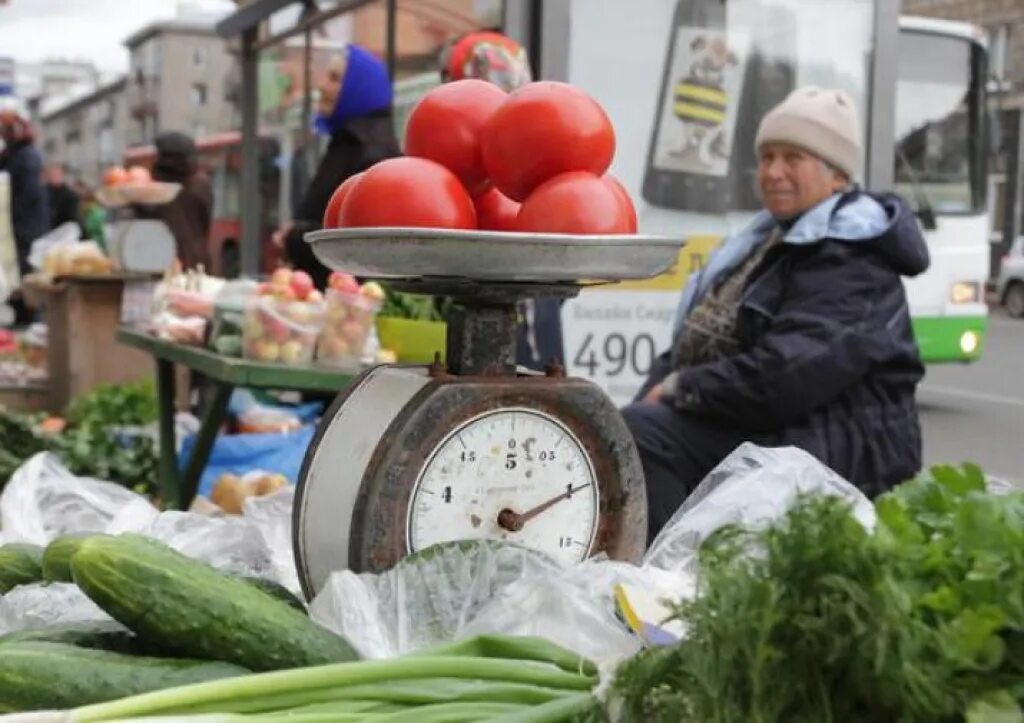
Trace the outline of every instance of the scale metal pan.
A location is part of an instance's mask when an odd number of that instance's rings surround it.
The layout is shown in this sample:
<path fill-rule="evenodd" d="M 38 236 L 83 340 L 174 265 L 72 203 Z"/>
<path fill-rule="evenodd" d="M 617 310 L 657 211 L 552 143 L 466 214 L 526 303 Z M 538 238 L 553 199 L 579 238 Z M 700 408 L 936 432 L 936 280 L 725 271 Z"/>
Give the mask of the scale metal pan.
<path fill-rule="evenodd" d="M 304 235 L 315 254 L 326 266 L 367 278 L 400 279 L 432 277 L 462 278 L 493 282 L 538 283 L 567 283 L 605 282 L 649 278 L 670 270 L 685 242 L 679 238 L 643 235 L 582 235 L 519 233 L 421 228 L 346 228 L 315 231 Z"/>

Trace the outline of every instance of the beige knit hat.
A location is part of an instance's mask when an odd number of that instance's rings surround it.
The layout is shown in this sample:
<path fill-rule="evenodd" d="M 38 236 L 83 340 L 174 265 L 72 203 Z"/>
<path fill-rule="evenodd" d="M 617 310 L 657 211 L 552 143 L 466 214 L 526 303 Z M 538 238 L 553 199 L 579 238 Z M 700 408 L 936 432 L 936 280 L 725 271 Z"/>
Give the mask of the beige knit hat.
<path fill-rule="evenodd" d="M 858 112 L 852 99 L 845 91 L 808 86 L 794 90 L 784 100 L 765 115 L 759 126 L 754 146 L 758 151 L 763 144 L 775 142 L 790 144 L 805 149 L 843 171 L 852 179 L 857 175 L 862 157 L 862 144 Z"/>

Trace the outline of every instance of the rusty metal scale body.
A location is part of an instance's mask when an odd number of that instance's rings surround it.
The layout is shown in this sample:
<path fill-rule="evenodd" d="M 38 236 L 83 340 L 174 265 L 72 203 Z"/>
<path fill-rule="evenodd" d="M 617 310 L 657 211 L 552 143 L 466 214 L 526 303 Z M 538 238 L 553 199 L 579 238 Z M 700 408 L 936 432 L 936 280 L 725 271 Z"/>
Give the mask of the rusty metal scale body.
<path fill-rule="evenodd" d="M 530 297 L 574 297 L 586 283 L 655 276 L 673 265 L 682 244 L 680 240 L 642 236 L 590 237 L 403 229 L 345 229 L 311 233 L 306 237 L 324 264 L 367 278 L 381 278 L 398 290 L 453 297 L 458 308 L 448 323 L 446 362 L 425 366 L 381 365 L 363 372 L 326 412 L 305 458 L 294 505 L 293 532 L 297 569 L 306 596 L 313 597 L 333 570 L 382 571 L 407 555 L 439 542 L 473 538 L 503 539 L 534 547 L 565 561 L 578 561 L 602 551 L 614 559 L 635 560 L 642 554 L 646 539 L 646 496 L 639 458 L 626 425 L 611 399 L 591 381 L 568 377 L 556 362 L 542 375 L 515 367 L 517 302 Z"/>

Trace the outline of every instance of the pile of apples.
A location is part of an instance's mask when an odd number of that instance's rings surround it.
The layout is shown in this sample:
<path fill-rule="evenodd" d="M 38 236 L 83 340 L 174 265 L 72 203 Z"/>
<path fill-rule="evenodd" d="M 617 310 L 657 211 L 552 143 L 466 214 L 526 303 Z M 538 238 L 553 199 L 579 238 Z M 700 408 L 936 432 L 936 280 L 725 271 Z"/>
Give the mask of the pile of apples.
<path fill-rule="evenodd" d="M 146 184 L 152 182 L 151 172 L 145 167 L 137 165 L 131 166 L 127 169 L 116 165 L 107 168 L 103 174 L 103 185 L 107 187 L 113 187 L 131 184 Z"/>
<path fill-rule="evenodd" d="M 325 303 L 323 294 L 315 288 L 312 278 L 304 271 L 279 268 L 272 275 L 269 281 L 262 283 L 247 308 L 243 333 L 245 357 L 259 361 L 291 364 L 311 362 L 315 351 L 318 337 L 324 321 Z"/>
<path fill-rule="evenodd" d="M 361 285 L 352 275 L 335 270 L 329 277 L 326 295 L 326 320 L 321 334 L 317 352 L 317 360 L 332 364 L 351 364 L 359 362 L 375 318 L 384 300 L 384 290 L 378 283 L 371 281 Z"/>
<path fill-rule="evenodd" d="M 405 139 L 405 157 L 384 160 L 343 182 L 331 196 L 323 221 L 324 228 L 353 227 L 417 227 L 570 234 L 634 234 L 637 229 L 636 211 L 628 193 L 619 181 L 607 173 L 616 149 L 613 127 L 601 105 L 581 89 L 565 83 L 544 81 L 527 84 L 511 93 L 483 80 L 467 79 L 441 85 L 425 94 L 410 114 Z"/>

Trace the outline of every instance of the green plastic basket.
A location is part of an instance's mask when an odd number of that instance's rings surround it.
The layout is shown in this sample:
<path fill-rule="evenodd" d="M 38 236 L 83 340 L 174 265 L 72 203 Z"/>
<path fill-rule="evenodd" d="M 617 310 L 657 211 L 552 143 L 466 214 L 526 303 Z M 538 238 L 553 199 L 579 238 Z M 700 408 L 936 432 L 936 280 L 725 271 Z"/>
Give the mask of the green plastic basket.
<path fill-rule="evenodd" d="M 394 351 L 400 363 L 430 363 L 434 360 L 435 352 L 440 352 L 443 361 L 445 356 L 446 326 L 445 322 L 408 319 L 393 317 L 378 317 L 376 321 L 379 339 L 382 348 Z"/>

